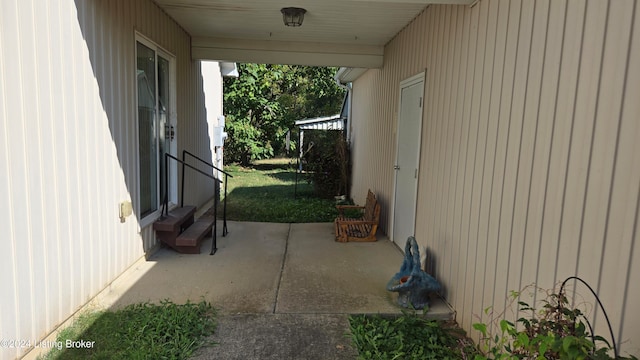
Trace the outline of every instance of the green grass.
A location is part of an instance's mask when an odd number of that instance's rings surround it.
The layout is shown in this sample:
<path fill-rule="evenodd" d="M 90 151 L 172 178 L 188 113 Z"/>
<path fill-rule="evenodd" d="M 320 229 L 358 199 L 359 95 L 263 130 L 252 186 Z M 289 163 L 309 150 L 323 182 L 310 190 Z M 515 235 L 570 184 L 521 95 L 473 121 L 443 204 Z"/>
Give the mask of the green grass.
<path fill-rule="evenodd" d="M 244 221 L 289 223 L 322 222 L 330 222 L 334 220 L 337 214 L 335 207 L 335 200 L 317 197 L 314 193 L 313 186 L 306 181 L 303 176 L 299 174 L 297 189 L 296 184 L 295 160 L 287 159 L 273 159 L 269 160 L 257 161 L 252 167 L 243 167 L 236 165 L 225 166 L 225 170 L 229 172 L 233 177 L 228 179 L 227 214 L 227 220 Z"/>
<path fill-rule="evenodd" d="M 368 360 L 407 359 L 423 360 L 430 359 L 464 359 L 473 358 L 476 351 L 472 341 L 466 338 L 463 331 L 455 326 L 451 326 L 441 322 L 426 320 L 417 315 L 406 313 L 398 318 L 387 318 L 379 316 L 359 315 L 353 315 L 349 317 L 352 342 L 358 351 L 359 355 L 358 359 Z"/>
<path fill-rule="evenodd" d="M 199 347 L 212 344 L 206 342 L 205 337 L 213 333 L 215 329 L 215 311 L 209 303 L 204 302 L 179 305 L 164 300 L 161 304 L 144 303 L 131 305 L 116 311 L 98 311 L 83 314 L 69 327 L 60 332 L 56 341 L 57 346 L 45 356 L 45 359 L 186 359 Z M 86 348 L 67 348 L 67 340 L 74 341 L 82 340 L 91 345 Z"/>

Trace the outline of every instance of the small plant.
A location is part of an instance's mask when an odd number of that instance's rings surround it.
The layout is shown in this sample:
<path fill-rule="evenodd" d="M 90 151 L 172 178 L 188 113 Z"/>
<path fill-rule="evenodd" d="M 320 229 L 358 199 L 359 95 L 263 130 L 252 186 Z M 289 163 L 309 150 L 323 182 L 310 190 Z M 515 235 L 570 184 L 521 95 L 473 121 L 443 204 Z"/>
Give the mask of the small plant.
<path fill-rule="evenodd" d="M 559 293 L 548 293 L 547 297 L 540 301 L 542 308 L 538 310 L 524 301 L 518 301 L 519 311 L 529 315 L 520 317 L 515 324 L 504 319 L 497 321 L 499 328 L 499 333 L 492 334 L 487 323 L 473 323 L 473 328 L 481 333 L 480 348 L 484 355 L 476 355 L 475 360 L 502 359 L 637 359 L 634 355 L 629 358 L 609 355 L 615 350 L 605 338 L 594 334 L 580 309 L 570 307 L 562 287 Z M 522 292 L 512 292 L 510 298 L 515 302 L 520 296 Z M 489 313 L 490 308 L 484 311 Z"/>
<path fill-rule="evenodd" d="M 396 318 L 386 318 L 378 315 L 374 316 L 364 315 L 354 315 L 349 318 L 352 342 L 359 352 L 359 359 L 376 359 L 380 360 L 393 359 L 413 359 L 417 360 L 430 359 L 464 359 L 471 358 L 476 351 L 471 341 L 464 336 L 464 332 L 457 327 L 447 326 L 440 322 L 424 319 L 418 315 L 406 312 L 403 316 Z"/>

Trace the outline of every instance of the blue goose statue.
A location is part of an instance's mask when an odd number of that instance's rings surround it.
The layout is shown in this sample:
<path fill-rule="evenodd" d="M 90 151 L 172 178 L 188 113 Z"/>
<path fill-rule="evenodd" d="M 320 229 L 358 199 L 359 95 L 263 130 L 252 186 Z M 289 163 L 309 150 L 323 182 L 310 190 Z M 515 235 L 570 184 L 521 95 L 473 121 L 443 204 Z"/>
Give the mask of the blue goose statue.
<path fill-rule="evenodd" d="M 429 298 L 431 293 L 439 291 L 441 287 L 440 283 L 433 277 L 421 269 L 419 249 L 415 238 L 412 236 L 407 239 L 405 247 L 405 256 L 399 272 L 393 276 L 387 285 L 387 290 L 393 292 L 398 292 L 398 304 L 403 307 L 419 310 L 429 306 Z"/>

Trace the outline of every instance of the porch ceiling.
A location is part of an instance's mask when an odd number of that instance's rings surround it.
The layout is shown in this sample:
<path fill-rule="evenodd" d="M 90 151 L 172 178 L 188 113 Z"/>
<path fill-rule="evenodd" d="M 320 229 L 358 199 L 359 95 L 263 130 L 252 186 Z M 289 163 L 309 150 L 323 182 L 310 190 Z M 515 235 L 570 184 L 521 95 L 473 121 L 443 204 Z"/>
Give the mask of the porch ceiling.
<path fill-rule="evenodd" d="M 374 68 L 382 67 L 384 45 L 428 5 L 436 3 L 469 4 L 474 0 L 240 0 L 153 0 L 192 36 L 192 55 L 194 59 L 245 62 Z M 295 28 L 284 26 L 280 9 L 291 6 L 306 8 L 303 25 Z"/>

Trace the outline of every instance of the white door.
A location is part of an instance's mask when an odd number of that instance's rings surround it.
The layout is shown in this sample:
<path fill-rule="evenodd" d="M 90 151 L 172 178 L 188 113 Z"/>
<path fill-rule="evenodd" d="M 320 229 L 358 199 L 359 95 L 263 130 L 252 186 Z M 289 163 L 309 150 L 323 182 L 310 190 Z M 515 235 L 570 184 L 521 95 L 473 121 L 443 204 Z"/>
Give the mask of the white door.
<path fill-rule="evenodd" d="M 397 141 L 397 154 L 395 166 L 395 187 L 393 219 L 393 241 L 403 250 L 408 237 L 415 235 L 415 230 L 419 160 L 421 140 L 422 111 L 424 80 L 424 72 L 404 81 L 400 85 L 400 107 L 398 120 Z"/>

